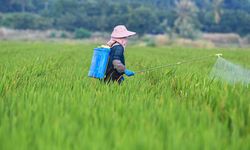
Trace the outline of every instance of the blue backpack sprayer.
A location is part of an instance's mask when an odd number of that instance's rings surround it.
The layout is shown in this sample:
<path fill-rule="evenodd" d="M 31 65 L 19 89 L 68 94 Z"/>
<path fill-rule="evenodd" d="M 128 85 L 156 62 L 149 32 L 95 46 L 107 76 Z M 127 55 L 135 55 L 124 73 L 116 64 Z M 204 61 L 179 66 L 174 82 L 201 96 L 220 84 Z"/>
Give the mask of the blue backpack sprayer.
<path fill-rule="evenodd" d="M 169 67 L 176 66 L 188 63 L 194 63 L 192 62 L 202 61 L 215 56 L 218 58 L 216 63 L 213 68 L 211 74 L 213 78 L 223 79 L 223 80 L 234 84 L 239 82 L 243 83 L 248 86 L 250 83 L 250 70 L 245 69 L 238 65 L 229 62 L 222 58 L 222 54 L 215 54 L 211 55 L 210 55 L 186 60 L 175 63 L 162 65 L 148 68 L 143 70 L 135 71 L 136 74 L 153 71 L 156 70 Z M 110 47 L 106 46 L 102 46 L 97 48 L 96 49 L 95 47 L 91 65 L 88 76 L 94 78 L 101 79 L 105 78 L 105 75 L 109 58 L 110 51 Z"/>
<path fill-rule="evenodd" d="M 95 48 L 94 51 L 90 68 L 88 75 L 90 77 L 96 78 L 99 79 L 104 79 L 109 59 L 110 51 L 111 51 L 109 46 L 103 45 L 102 46 Z M 163 65 L 154 67 L 148 68 L 144 70 L 137 71 L 134 73 L 141 73 L 155 70 L 169 67 L 179 65 L 186 63 L 190 63 L 192 62 L 199 61 L 215 56 L 220 57 L 223 55 L 221 54 L 217 54 L 215 55 L 211 55 L 203 57 L 196 58 L 184 61 L 178 62 L 176 63 Z"/>
<path fill-rule="evenodd" d="M 105 77 L 105 73 L 106 71 L 109 58 L 110 52 L 110 48 L 111 47 L 107 46 L 102 45 L 102 46 L 95 48 L 94 51 L 90 68 L 88 75 L 90 77 L 96 78 L 99 79 L 103 79 Z"/>

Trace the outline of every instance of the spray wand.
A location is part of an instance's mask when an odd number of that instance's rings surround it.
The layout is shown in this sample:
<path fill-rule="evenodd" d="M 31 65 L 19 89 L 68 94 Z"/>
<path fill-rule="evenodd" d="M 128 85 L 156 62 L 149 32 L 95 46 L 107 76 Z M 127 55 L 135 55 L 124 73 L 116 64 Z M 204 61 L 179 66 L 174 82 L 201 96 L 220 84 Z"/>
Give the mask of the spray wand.
<path fill-rule="evenodd" d="M 152 71 L 159 69 L 166 68 L 174 66 L 177 66 L 183 64 L 190 63 L 198 61 L 201 61 L 207 59 L 211 57 L 214 57 L 215 56 L 219 58 L 223 56 L 221 55 L 223 54 L 219 53 L 218 54 L 206 56 L 202 57 L 196 58 L 191 59 L 182 61 L 176 63 L 161 65 L 162 66 L 157 66 L 149 68 L 143 70 L 135 71 L 135 73 L 142 73 Z"/>

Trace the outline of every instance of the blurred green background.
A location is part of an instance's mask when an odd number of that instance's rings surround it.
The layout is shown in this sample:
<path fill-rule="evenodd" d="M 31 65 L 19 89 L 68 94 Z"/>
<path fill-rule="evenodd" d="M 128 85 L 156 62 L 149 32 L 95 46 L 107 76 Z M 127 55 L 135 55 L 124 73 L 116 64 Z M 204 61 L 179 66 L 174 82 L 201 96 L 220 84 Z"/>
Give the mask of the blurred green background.
<path fill-rule="evenodd" d="M 205 32 L 212 33 L 216 32 L 223 33 L 236 33 L 242 36 L 247 36 L 250 31 L 250 0 L 174 0 L 117 0 L 113 1 L 109 0 L 0 0 L 0 26 L 4 26 L 9 28 L 22 29 L 39 29 L 37 30 L 53 29 L 64 30 L 74 32 L 79 29 L 84 29 L 90 32 L 98 31 L 102 31 L 110 32 L 116 24 L 123 24 L 137 32 L 140 36 L 146 33 L 155 34 L 163 33 L 176 34 L 186 38 L 195 38 L 199 32 Z"/>

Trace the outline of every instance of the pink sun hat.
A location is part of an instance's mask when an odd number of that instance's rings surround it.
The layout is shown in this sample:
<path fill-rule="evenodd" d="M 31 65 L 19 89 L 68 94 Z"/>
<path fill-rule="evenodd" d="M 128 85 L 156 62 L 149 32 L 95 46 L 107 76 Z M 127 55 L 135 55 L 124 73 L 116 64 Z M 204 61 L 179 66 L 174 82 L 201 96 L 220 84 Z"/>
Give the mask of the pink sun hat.
<path fill-rule="evenodd" d="M 115 27 L 111 35 L 112 38 L 120 38 L 129 37 L 136 34 L 136 32 L 128 31 L 126 27 L 123 25 L 119 25 Z"/>

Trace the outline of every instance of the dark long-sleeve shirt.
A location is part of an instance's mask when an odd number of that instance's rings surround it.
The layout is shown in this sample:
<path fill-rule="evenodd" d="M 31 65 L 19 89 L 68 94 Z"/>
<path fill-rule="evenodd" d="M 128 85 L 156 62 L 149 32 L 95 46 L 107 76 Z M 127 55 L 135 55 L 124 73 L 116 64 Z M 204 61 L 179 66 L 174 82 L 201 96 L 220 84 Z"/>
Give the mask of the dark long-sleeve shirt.
<path fill-rule="evenodd" d="M 113 62 L 114 60 L 118 60 L 122 62 L 121 63 L 125 66 L 124 50 L 123 46 L 120 45 L 116 45 L 112 47 L 111 50 L 108 64 L 107 69 L 107 71 L 111 69 L 114 69 L 115 68 Z"/>

